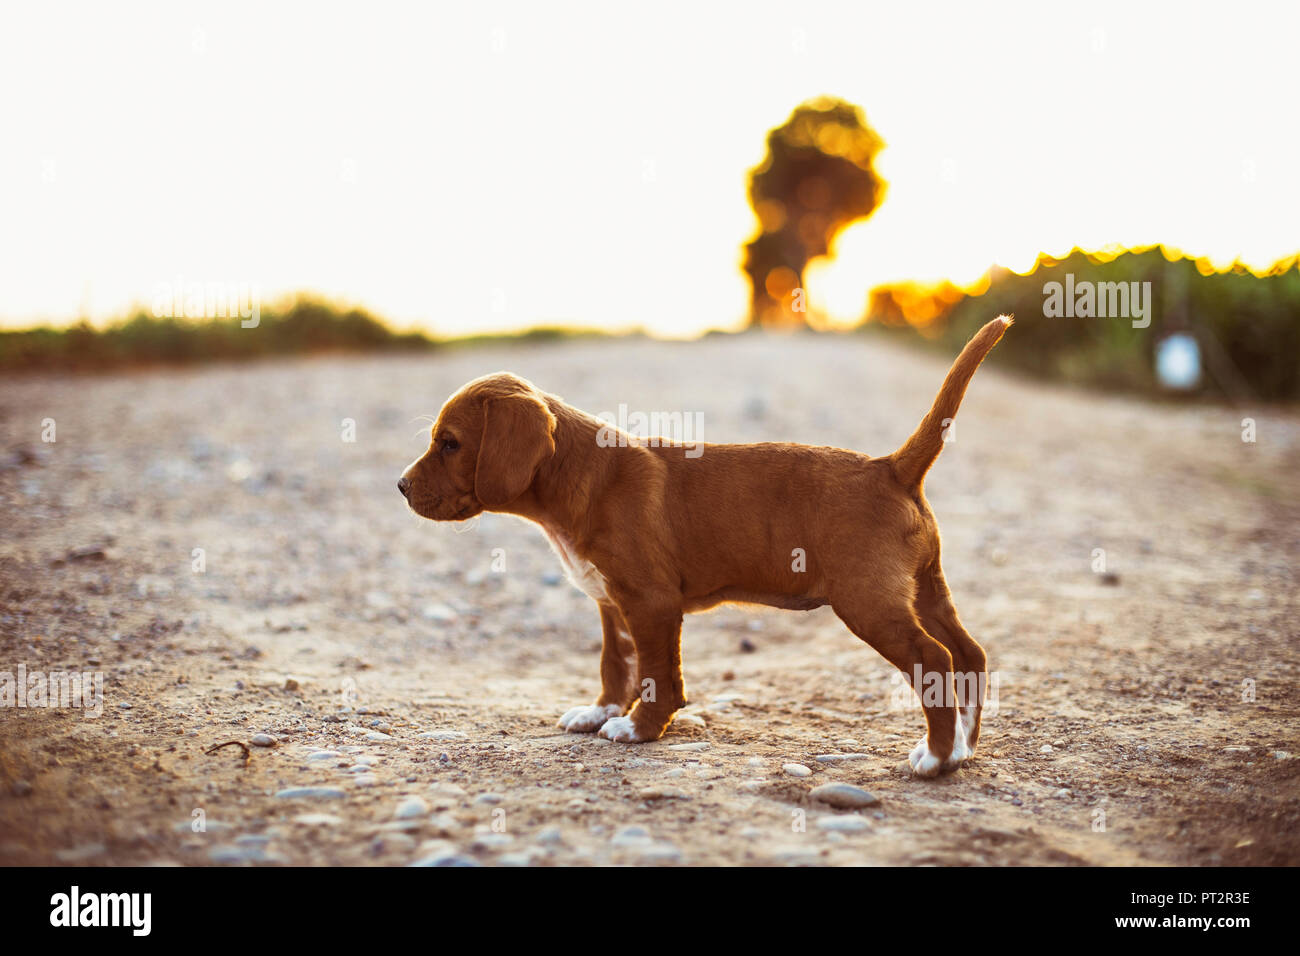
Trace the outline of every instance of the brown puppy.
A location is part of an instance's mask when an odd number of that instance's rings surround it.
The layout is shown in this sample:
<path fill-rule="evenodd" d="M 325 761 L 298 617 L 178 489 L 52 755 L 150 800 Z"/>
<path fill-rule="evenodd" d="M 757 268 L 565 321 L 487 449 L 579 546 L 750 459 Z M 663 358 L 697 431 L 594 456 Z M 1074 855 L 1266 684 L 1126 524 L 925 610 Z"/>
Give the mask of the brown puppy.
<path fill-rule="evenodd" d="M 1000 316 L 979 331 L 955 360 L 930 410 L 912 436 L 891 456 L 875 458 L 842 449 L 779 443 L 692 446 L 689 457 L 681 444 L 629 437 L 610 442 L 611 426 L 506 372 L 474 379 L 448 400 L 433 428 L 429 450 L 405 470 L 398 484 L 415 513 L 433 520 L 463 520 L 488 509 L 532 519 L 545 530 L 573 582 L 598 603 L 602 623 L 601 692 L 594 705 L 566 712 L 559 724 L 571 732 L 596 731 L 613 741 L 655 741 L 685 701 L 680 644 L 683 615 L 725 602 L 748 602 L 802 611 L 829 604 L 850 630 L 905 673 L 922 700 L 928 731 L 909 756 L 915 774 L 931 777 L 971 757 L 978 739 L 986 676 L 986 654 L 960 623 L 941 570 L 938 525 L 920 489 L 973 374 L 1012 321 Z"/>

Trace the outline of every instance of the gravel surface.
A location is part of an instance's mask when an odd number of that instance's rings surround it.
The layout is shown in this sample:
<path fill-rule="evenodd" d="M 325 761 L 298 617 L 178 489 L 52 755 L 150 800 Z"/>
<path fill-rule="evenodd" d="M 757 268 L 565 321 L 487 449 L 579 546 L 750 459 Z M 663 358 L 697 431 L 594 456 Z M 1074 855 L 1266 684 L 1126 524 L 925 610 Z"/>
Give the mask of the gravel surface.
<path fill-rule="evenodd" d="M 394 482 L 427 443 L 427 415 L 469 377 L 508 368 L 585 409 L 702 412 L 707 441 L 793 440 L 890 453 L 918 423 L 947 369 L 942 360 L 863 337 L 740 337 L 685 344 L 626 340 L 478 347 L 422 357 L 328 358 L 87 377 L 22 377 L 0 383 L 0 671 L 101 673 L 102 708 L 0 706 L 0 863 L 243 865 L 884 864 L 1294 864 L 1300 862 L 1297 565 L 1300 548 L 1300 418 L 1293 410 L 1163 406 L 1025 382 L 984 367 L 926 487 L 943 532 L 946 573 L 965 623 L 986 646 L 999 683 L 976 760 L 937 782 L 911 779 L 904 760 L 924 724 L 888 664 L 849 634 L 828 608 L 805 614 L 735 606 L 688 618 L 683 636 L 689 707 L 660 742 L 628 746 L 557 730 L 560 713 L 595 699 L 600 628 L 594 604 L 566 582 L 541 532 L 519 519 L 488 515 L 461 527 L 423 522 L 406 511 Z M 1257 442 L 1242 442 L 1242 418 L 1255 419 Z M 50 418 L 57 441 L 40 440 Z"/>

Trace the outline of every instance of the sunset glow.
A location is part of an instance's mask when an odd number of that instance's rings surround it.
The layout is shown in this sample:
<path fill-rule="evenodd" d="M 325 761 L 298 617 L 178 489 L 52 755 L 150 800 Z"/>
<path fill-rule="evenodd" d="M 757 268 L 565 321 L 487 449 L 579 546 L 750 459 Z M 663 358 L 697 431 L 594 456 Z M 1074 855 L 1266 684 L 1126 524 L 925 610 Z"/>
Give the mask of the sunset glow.
<path fill-rule="evenodd" d="M 1025 272 L 1040 254 L 1167 243 L 1222 269 L 1237 259 L 1261 270 L 1300 246 L 1300 129 L 1294 121 L 1296 7 L 1269 8 L 1267 31 L 1249 5 L 1040 7 L 993 14 L 971 5 L 828 6 L 813 3 L 775 17 L 700 4 L 663 7 L 631 24 L 599 4 L 573 5 L 564 17 L 527 4 L 371 10 L 236 4 L 215 17 L 202 5 L 140 4 L 134 17 L 100 5 L 7 7 L 0 24 L 0 118 L 7 146 L 0 158 L 0 324 L 106 320 L 151 303 L 160 285 L 182 281 L 249 284 L 266 299 L 304 289 L 365 306 L 394 323 L 451 335 L 553 324 L 646 329 L 672 337 L 743 325 L 750 295 L 739 257 L 755 226 L 744 175 L 764 156 L 764 136 L 802 101 L 825 92 L 858 104 L 887 144 L 876 165 L 889 185 L 884 205 L 838 237 L 835 259 L 812 263 L 805 277 L 810 306 L 838 324 L 861 319 L 871 287 L 905 280 L 975 282 L 993 262 Z"/>

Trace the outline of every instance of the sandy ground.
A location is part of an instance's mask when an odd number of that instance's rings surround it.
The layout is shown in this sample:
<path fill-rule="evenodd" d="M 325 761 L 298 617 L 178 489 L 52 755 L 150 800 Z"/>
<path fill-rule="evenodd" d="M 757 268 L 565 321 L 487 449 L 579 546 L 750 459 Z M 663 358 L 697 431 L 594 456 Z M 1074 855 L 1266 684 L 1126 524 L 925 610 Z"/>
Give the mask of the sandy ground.
<path fill-rule="evenodd" d="M 690 714 L 657 743 L 627 746 L 556 730 L 557 716 L 596 694 L 599 620 L 592 602 L 565 581 L 542 533 L 520 520 L 491 515 L 467 526 L 434 526 L 406 512 L 394 481 L 428 439 L 418 421 L 467 378 L 508 367 L 586 409 L 703 412 L 707 441 L 789 439 L 887 454 L 914 428 L 944 374 L 944 362 L 864 338 L 741 339 L 682 344 L 624 341 L 488 347 L 420 358 L 334 358 L 82 378 L 30 377 L 0 383 L 0 671 L 102 673 L 102 716 L 73 707 L 0 707 L 0 863 L 170 864 L 646 863 L 661 864 L 1294 864 L 1300 862 L 1297 565 L 1300 549 L 1300 415 L 1272 409 L 1178 408 L 1048 387 L 981 370 L 927 487 L 944 535 L 946 572 L 965 622 L 988 649 L 998 694 L 975 761 L 937 782 L 911 779 L 904 758 L 924 726 L 886 663 L 823 610 L 806 614 L 734 606 L 687 619 L 683 639 Z M 809 794 L 830 781 L 864 787 L 878 802 L 856 811 L 832 808 Z M 271 747 L 207 747 L 272 734 Z M 1257 442 L 1241 441 L 1244 416 L 1256 419 Z M 344 419 L 355 420 L 355 442 L 343 441 Z M 40 441 L 48 417 L 58 440 Z"/>

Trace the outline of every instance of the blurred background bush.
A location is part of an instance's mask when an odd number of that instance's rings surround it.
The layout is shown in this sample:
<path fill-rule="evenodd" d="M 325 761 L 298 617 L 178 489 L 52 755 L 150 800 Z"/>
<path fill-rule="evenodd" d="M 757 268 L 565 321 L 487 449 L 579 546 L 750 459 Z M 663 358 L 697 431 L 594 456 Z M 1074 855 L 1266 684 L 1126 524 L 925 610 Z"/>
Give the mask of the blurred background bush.
<path fill-rule="evenodd" d="M 1238 400 L 1300 401 L 1300 268 L 1294 255 L 1259 277 L 1238 264 L 1225 272 L 1215 272 L 1208 262 L 1159 248 L 1097 254 L 1076 250 L 1062 260 L 1043 256 L 1026 276 L 993 268 L 975 295 L 947 286 L 929 289 L 907 286 L 874 290 L 869 311 L 874 325 L 894 331 L 916 332 L 950 354 L 993 315 L 1005 313 L 1017 316 L 1016 334 L 1007 336 L 991 360 L 1040 378 L 1137 393 Z M 1045 284 L 1064 281 L 1068 273 L 1077 284 L 1151 282 L 1151 325 L 1140 329 L 1124 318 L 1044 316 Z M 1174 334 L 1194 338 L 1203 368 L 1196 386 L 1175 391 L 1163 386 L 1156 373 L 1158 348 Z"/>

